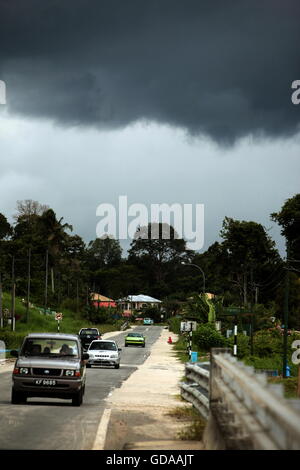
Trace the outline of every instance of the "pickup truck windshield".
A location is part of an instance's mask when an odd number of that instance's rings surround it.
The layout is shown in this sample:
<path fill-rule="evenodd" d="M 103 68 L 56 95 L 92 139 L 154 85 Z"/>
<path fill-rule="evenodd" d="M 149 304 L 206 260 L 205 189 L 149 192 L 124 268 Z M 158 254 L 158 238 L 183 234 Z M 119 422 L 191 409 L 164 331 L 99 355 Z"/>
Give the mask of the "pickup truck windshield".
<path fill-rule="evenodd" d="M 27 338 L 22 348 L 21 355 L 25 356 L 34 357 L 46 357 L 44 356 L 53 357 L 61 357 L 65 356 L 72 357 L 78 357 L 78 345 L 76 341 L 72 340 L 49 338 Z"/>
<path fill-rule="evenodd" d="M 85 329 L 87 330 L 82 330 L 80 333 L 80 335 L 99 335 L 99 334 L 98 330 L 94 329 Z"/>

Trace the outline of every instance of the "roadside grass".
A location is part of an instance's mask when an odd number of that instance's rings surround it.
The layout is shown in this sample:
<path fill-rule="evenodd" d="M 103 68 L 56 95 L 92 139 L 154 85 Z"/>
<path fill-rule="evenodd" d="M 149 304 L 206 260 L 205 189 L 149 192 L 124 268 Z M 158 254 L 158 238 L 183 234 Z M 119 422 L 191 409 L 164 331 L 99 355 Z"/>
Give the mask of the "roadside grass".
<path fill-rule="evenodd" d="M 185 407 L 177 407 L 169 411 L 167 415 L 179 421 L 184 426 L 182 430 L 178 432 L 179 439 L 184 440 L 194 440 L 201 441 L 206 424 L 206 422 L 201 416 L 196 409 L 192 406 L 187 406 Z"/>
<path fill-rule="evenodd" d="M 285 398 L 291 398 L 296 399 L 294 398 L 299 398 L 297 394 L 298 381 L 298 377 L 285 378 L 285 379 L 281 377 L 269 377 L 267 382 L 274 384 L 283 384 L 284 388 L 284 394 Z"/>
<path fill-rule="evenodd" d="M 19 348 L 24 337 L 29 333 L 39 332 L 40 333 L 46 332 L 53 333 L 58 332 L 58 324 L 55 318 L 54 314 L 44 313 L 41 308 L 35 306 L 29 309 L 28 322 L 26 322 L 26 308 L 21 299 L 22 298 L 16 297 L 15 308 L 16 315 L 15 332 L 11 332 L 11 326 L 7 325 L 2 329 L 0 331 L 0 340 L 3 340 L 6 344 L 6 349 L 15 349 Z M 120 327 L 120 321 L 113 321 L 108 324 L 93 324 L 81 317 L 80 313 L 77 313 L 68 309 L 60 310 L 63 315 L 63 320 L 59 322 L 59 332 L 64 333 L 77 334 L 81 328 L 92 327 L 97 327 L 102 334 L 113 331 L 119 331 Z M 11 299 L 9 293 L 3 293 L 3 308 L 10 308 Z"/>
<path fill-rule="evenodd" d="M 175 356 L 183 363 L 189 362 L 190 360 L 189 354 L 187 352 L 187 344 L 186 340 L 183 336 L 179 336 L 178 341 L 173 344 L 173 349 L 175 353 Z M 198 357 L 197 362 L 205 362 L 209 360 L 209 354 L 206 352 L 197 350 L 197 348 L 193 348 L 193 351 L 198 352 Z"/>
<path fill-rule="evenodd" d="M 179 401 L 185 402 L 184 398 L 180 395 L 182 394 L 178 394 L 174 395 L 174 398 Z"/>

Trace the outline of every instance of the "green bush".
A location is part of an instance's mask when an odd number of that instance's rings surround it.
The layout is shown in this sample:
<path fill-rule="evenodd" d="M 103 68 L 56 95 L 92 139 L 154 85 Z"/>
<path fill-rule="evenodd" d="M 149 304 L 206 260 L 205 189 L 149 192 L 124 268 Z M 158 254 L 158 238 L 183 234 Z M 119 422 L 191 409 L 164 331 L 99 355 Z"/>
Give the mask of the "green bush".
<path fill-rule="evenodd" d="M 139 317 L 146 318 L 150 318 L 156 323 L 162 322 L 161 321 L 161 310 L 156 306 L 149 306 L 143 309 L 142 308 L 142 312 L 139 312 L 138 315 Z"/>
<path fill-rule="evenodd" d="M 100 324 L 107 323 L 110 319 L 111 321 L 111 310 L 110 308 L 102 307 L 97 308 L 92 305 L 89 305 L 84 308 L 83 316 L 90 322 L 94 324 Z"/>
<path fill-rule="evenodd" d="M 0 333 L 0 340 L 4 341 L 6 350 L 7 349 L 19 349 L 21 346 L 26 335 L 27 334 L 5 330 L 1 330 Z"/>
<path fill-rule="evenodd" d="M 240 358 L 247 356 L 249 353 L 249 337 L 241 333 L 238 333 L 237 338 L 237 356 Z M 227 339 L 227 346 L 233 350 L 234 340 L 234 336 L 231 336 L 231 337 Z"/>
<path fill-rule="evenodd" d="M 265 357 L 270 356 L 276 354 L 282 354 L 283 338 L 279 330 L 273 329 L 271 330 L 261 330 L 255 333 L 253 340 L 254 355 L 260 357 Z"/>
<path fill-rule="evenodd" d="M 125 319 L 118 319 L 113 322 L 113 326 L 115 327 L 117 331 L 120 331 L 122 326 L 126 321 Z M 130 325 L 127 327 L 130 328 Z"/>
<path fill-rule="evenodd" d="M 168 320 L 169 328 L 169 330 L 176 334 L 180 334 L 180 326 L 182 319 L 177 317 L 173 317 Z"/>
<path fill-rule="evenodd" d="M 60 311 L 66 309 L 66 310 L 70 310 L 76 312 L 77 308 L 77 300 L 73 298 L 65 298 L 61 303 L 59 310 Z"/>
<path fill-rule="evenodd" d="M 283 367 L 283 359 L 282 355 L 278 354 L 274 354 L 273 356 L 263 357 L 251 356 L 244 358 L 244 362 L 248 365 L 252 365 L 256 370 L 267 370 L 265 369 L 274 370 L 278 370 L 278 374 L 281 375 Z M 293 364 L 291 361 L 291 357 L 288 357 L 288 363 L 290 370 L 291 376 L 298 376 L 298 366 Z"/>
<path fill-rule="evenodd" d="M 226 344 L 226 339 L 216 330 L 214 325 L 210 323 L 201 324 L 193 334 L 193 342 L 196 347 L 201 351 L 208 351 L 212 348 L 216 347 L 224 347 Z"/>

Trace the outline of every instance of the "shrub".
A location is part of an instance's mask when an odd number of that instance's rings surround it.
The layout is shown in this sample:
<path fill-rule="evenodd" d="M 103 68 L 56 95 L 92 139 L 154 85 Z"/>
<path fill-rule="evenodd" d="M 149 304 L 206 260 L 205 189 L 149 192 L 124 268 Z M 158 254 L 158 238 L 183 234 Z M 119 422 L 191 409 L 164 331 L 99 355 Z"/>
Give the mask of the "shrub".
<path fill-rule="evenodd" d="M 169 328 L 169 330 L 176 334 L 180 334 L 180 330 L 181 318 L 175 317 L 173 317 L 168 320 Z"/>
<path fill-rule="evenodd" d="M 159 323 L 161 320 L 161 310 L 156 306 L 148 306 L 142 310 L 141 315 L 140 314 L 138 315 L 144 318 L 152 318 L 155 323 Z"/>
<path fill-rule="evenodd" d="M 281 354 L 282 352 L 283 339 L 281 333 L 275 329 L 270 330 L 263 330 L 256 332 L 253 339 L 254 355 L 261 357 L 265 357 L 276 354 Z"/>
<path fill-rule="evenodd" d="M 94 324 L 102 324 L 107 322 L 112 319 L 111 318 L 111 312 L 109 308 L 101 307 L 96 309 L 93 305 L 89 305 L 84 308 L 83 316 L 90 322 Z"/>
<path fill-rule="evenodd" d="M 210 323 L 201 324 L 193 334 L 193 342 L 197 347 L 201 351 L 208 351 L 214 347 L 223 347 L 226 345 L 226 341 L 224 337 L 215 329 L 214 325 Z"/>
<path fill-rule="evenodd" d="M 62 302 L 60 306 L 60 310 L 59 311 L 66 309 L 67 310 L 72 310 L 70 311 L 76 312 L 77 308 L 77 300 L 72 298 L 65 298 Z"/>
<path fill-rule="evenodd" d="M 122 326 L 123 326 L 126 321 L 126 319 L 118 319 L 113 322 L 113 326 L 117 329 L 116 330 L 120 331 Z M 128 327 L 126 329 L 130 327 L 128 323 Z"/>
<path fill-rule="evenodd" d="M 4 341 L 6 350 L 7 349 L 19 349 L 21 346 L 26 335 L 26 334 L 6 330 L 2 330 L 1 332 L 0 330 L 0 340 Z"/>

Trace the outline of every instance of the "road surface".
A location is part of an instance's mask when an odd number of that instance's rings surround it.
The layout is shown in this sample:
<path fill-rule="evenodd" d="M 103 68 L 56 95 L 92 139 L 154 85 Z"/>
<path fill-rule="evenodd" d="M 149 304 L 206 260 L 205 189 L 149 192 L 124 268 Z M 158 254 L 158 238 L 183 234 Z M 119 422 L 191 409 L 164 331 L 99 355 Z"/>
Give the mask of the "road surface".
<path fill-rule="evenodd" d="M 104 401 L 114 389 L 118 388 L 145 360 L 149 356 L 152 346 L 161 334 L 162 327 L 156 326 L 138 326 L 135 331 L 144 333 L 146 337 L 146 347 L 124 347 L 124 338 L 127 332 L 117 333 L 109 338 L 117 341 L 122 350 L 120 370 L 108 367 L 93 367 L 87 370 L 87 379 L 83 405 L 79 407 L 73 407 L 70 400 L 35 398 L 29 398 L 26 405 L 14 405 L 10 404 L 11 386 L 11 372 L 1 372 L 0 377 L 0 450 L 88 450 L 92 449 L 105 406 Z"/>

